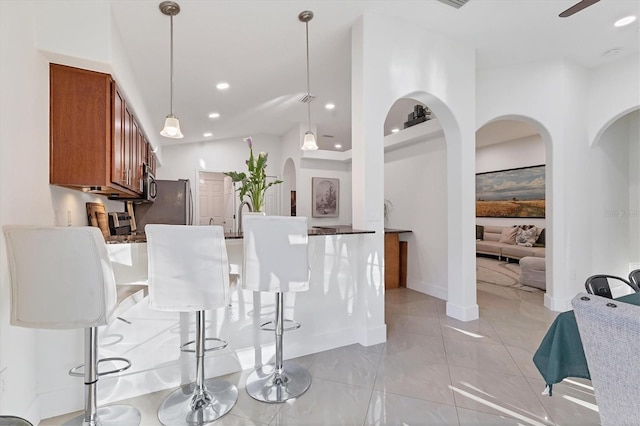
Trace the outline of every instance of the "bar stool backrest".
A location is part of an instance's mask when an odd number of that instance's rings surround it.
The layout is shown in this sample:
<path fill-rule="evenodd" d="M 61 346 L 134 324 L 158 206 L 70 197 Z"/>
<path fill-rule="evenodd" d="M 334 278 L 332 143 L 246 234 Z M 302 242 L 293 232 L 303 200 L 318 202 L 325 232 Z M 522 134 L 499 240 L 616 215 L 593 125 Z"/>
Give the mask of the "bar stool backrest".
<path fill-rule="evenodd" d="M 611 299 L 628 293 L 630 288 L 633 292 L 637 292 L 635 285 L 631 283 L 623 278 L 617 276 L 605 274 L 596 274 L 596 275 L 589 276 L 585 282 L 585 287 L 588 293 Z M 613 294 L 613 288 L 622 290 L 624 292 L 615 296 Z M 612 287 L 610 283 L 618 284 L 618 287 Z"/>
<path fill-rule="evenodd" d="M 243 218 L 243 232 L 244 256 L 242 282 L 244 288 L 252 291 L 275 292 L 295 292 L 309 290 L 309 268 L 307 222 L 306 217 L 272 216 L 251 215 Z"/>
<path fill-rule="evenodd" d="M 219 308 L 227 305 L 229 297 L 229 267 L 223 228 L 219 226 L 199 226 L 150 224 L 145 227 L 147 241 L 149 298 L 151 308 L 168 311 L 193 312 Z"/>
<path fill-rule="evenodd" d="M 72 329 L 99 326 L 109 323 L 116 306 L 116 286 L 104 239 L 99 229 L 95 227 L 65 227 L 19 226 L 7 225 L 3 227 L 7 249 L 8 264 L 11 278 L 11 324 L 29 328 L 62 329 Z"/>
<path fill-rule="evenodd" d="M 636 288 L 634 288 L 636 292 L 640 292 L 640 269 L 635 269 L 628 274 L 629 282 Z"/>

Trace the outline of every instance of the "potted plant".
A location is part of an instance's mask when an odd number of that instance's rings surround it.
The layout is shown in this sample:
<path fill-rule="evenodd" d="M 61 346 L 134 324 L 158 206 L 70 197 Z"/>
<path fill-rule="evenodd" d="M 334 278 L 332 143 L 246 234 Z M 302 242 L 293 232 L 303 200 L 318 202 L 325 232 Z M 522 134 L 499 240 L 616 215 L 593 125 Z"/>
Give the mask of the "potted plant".
<path fill-rule="evenodd" d="M 245 162 L 248 169 L 248 174 L 243 172 L 226 172 L 225 175 L 231 177 L 234 182 L 240 182 L 240 186 L 238 190 L 241 201 L 245 201 L 246 196 L 254 212 L 261 212 L 264 210 L 265 194 L 266 190 L 273 185 L 282 183 L 281 179 L 267 183 L 266 178 L 266 171 L 268 154 L 265 152 L 260 152 L 257 157 L 254 156 L 252 138 L 248 137 L 243 140 L 248 144 L 250 152 L 249 159 Z"/>

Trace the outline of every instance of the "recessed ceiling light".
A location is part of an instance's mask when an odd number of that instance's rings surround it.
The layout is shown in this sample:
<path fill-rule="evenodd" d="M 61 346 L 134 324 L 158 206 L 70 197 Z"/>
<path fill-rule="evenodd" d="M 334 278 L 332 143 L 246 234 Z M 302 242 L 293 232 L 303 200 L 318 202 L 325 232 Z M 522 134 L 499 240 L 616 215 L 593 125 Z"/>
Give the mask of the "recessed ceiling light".
<path fill-rule="evenodd" d="M 327 110 L 331 110 L 335 108 L 335 105 L 332 103 L 327 103 L 325 106 L 325 107 Z"/>
<path fill-rule="evenodd" d="M 220 114 L 218 113 L 213 112 L 215 113 L 210 113 L 209 116 L 209 118 L 219 118 L 220 116 Z"/>
<path fill-rule="evenodd" d="M 207 132 L 202 135 L 205 137 L 211 137 L 213 134 L 211 132 Z"/>
<path fill-rule="evenodd" d="M 394 128 L 390 131 L 393 133 L 395 133 L 399 132 L 399 128 Z"/>
<path fill-rule="evenodd" d="M 336 144 L 333 146 L 337 149 L 342 148 L 342 145 L 340 144 Z"/>
<path fill-rule="evenodd" d="M 629 16 L 622 18 L 615 22 L 614 25 L 616 27 L 620 27 L 625 26 L 630 24 L 636 20 L 636 16 Z"/>
<path fill-rule="evenodd" d="M 229 83 L 223 82 L 219 83 L 216 86 L 217 89 L 222 90 L 228 89 L 230 87 Z"/>

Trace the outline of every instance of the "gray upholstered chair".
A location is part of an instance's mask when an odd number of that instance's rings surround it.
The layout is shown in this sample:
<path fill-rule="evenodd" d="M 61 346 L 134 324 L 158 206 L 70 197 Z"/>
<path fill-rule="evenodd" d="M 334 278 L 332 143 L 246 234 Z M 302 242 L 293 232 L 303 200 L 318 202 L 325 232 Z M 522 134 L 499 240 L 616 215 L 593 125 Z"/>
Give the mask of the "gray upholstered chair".
<path fill-rule="evenodd" d="M 576 296 L 572 302 L 577 323 L 594 389 L 602 426 L 637 425 L 640 418 L 640 406 L 638 399 L 640 388 L 640 377 L 637 360 L 640 353 L 640 306 L 583 293 Z"/>
<path fill-rule="evenodd" d="M 98 327 L 109 324 L 116 317 L 117 299 L 116 285 L 102 232 L 96 227 L 3 226 L 7 249 L 8 263 L 11 279 L 11 324 L 27 328 L 46 329 L 85 329 L 84 364 L 71 370 L 68 374 L 84 377 L 84 413 L 66 424 L 101 425 L 139 425 L 141 416 L 138 410 L 126 405 L 112 405 L 97 409 L 97 384 L 100 376 L 126 370 L 132 365 L 125 358 L 115 357 L 98 360 Z M 125 365 L 111 371 L 99 372 L 99 362 L 108 360 Z M 84 373 L 77 370 L 84 366 Z"/>

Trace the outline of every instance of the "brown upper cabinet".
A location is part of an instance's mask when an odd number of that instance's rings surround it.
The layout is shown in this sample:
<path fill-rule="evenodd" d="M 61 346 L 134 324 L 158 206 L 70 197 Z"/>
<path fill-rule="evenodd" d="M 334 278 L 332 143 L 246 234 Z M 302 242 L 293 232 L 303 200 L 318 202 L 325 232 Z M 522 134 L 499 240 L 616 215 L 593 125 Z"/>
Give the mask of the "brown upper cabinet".
<path fill-rule="evenodd" d="M 141 128 L 121 92 L 110 75 L 56 64 L 50 64 L 50 184 L 103 194 L 124 197 L 137 197 L 142 191 L 143 164 L 152 160 L 155 167 L 155 158 Z"/>

